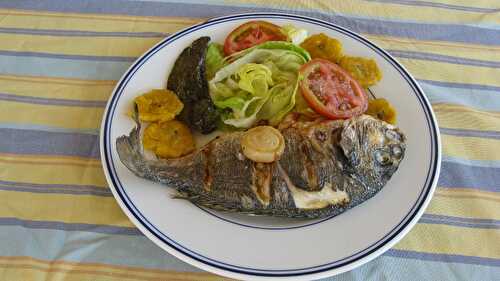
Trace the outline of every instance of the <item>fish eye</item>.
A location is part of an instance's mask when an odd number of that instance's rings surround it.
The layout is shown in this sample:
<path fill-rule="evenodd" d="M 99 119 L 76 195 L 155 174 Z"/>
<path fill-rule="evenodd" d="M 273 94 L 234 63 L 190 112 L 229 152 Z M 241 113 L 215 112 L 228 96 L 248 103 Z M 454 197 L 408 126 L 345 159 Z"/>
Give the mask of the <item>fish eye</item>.
<path fill-rule="evenodd" d="M 391 149 L 392 155 L 396 157 L 397 158 L 401 158 L 403 152 L 401 147 L 399 145 L 395 145 L 391 147 Z"/>
<path fill-rule="evenodd" d="M 394 130 L 390 129 L 387 129 L 385 133 L 386 137 L 390 139 L 391 140 L 401 141 L 401 137 L 399 133 Z"/>
<path fill-rule="evenodd" d="M 391 164 L 391 154 L 384 150 L 378 150 L 374 152 L 374 157 L 376 161 L 377 162 L 381 165 L 387 165 Z"/>

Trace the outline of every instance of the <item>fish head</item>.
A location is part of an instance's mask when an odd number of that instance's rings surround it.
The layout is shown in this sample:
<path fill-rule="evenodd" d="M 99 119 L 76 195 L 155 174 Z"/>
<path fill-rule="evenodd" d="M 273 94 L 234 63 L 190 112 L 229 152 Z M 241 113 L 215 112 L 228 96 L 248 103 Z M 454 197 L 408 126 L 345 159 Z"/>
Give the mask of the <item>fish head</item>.
<path fill-rule="evenodd" d="M 364 182 L 368 186 L 382 187 L 390 178 L 397 169 L 404 156 L 406 147 L 406 137 L 397 127 L 367 115 L 362 115 L 348 120 L 347 119 L 341 134 L 340 145 L 354 174 Z"/>

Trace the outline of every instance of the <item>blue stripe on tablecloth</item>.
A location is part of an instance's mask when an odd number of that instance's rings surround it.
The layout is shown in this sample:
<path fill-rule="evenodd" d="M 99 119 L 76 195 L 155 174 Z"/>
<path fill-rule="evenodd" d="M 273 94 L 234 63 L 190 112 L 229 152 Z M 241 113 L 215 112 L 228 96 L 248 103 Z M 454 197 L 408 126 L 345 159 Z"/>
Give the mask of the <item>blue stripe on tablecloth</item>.
<path fill-rule="evenodd" d="M 392 3 L 402 5 L 415 6 L 432 7 L 446 9 L 464 11 L 470 12 L 487 13 L 493 13 L 500 12 L 500 8 L 489 8 L 475 7 L 459 5 L 455 5 L 442 3 L 431 2 L 427 1 L 403 0 L 364 0 L 367 1 L 385 3 Z M 475 2 L 470 2 L 473 3 Z"/>
<path fill-rule="evenodd" d="M 77 231 L 66 231 L 47 229 L 32 229 L 19 226 L 0 226 L 0 242 L 1 256 L 30 256 L 45 260 L 54 260 L 61 259 L 61 253 L 64 253 L 64 260 L 71 262 L 99 263 L 157 269 L 183 271 L 201 271 L 173 257 L 158 247 L 142 235 L 124 235 Z M 423 253 L 401 250 L 390 250 L 382 256 L 358 268 L 340 275 L 323 280 L 347 281 L 352 280 L 366 280 L 366 276 L 373 276 L 373 272 L 380 272 L 381 268 L 389 269 L 395 267 L 390 276 L 397 280 L 415 280 L 416 275 L 421 280 L 447 280 L 451 271 L 465 280 L 493 280 L 500 272 L 500 268 L 494 266 L 498 263 L 493 259 L 469 257 L 465 256 L 456 257 L 447 255 Z M 87 245 L 82 248 L 78 245 Z M 60 243 L 64 240 L 68 243 Z M 27 248 L 26 245 L 34 245 Z"/>
<path fill-rule="evenodd" d="M 498 94 L 500 91 L 500 87 L 498 86 L 479 84 L 462 83 L 450 82 L 438 81 L 421 79 L 417 79 L 418 82 L 422 83 L 426 83 L 431 85 L 443 87 L 458 88 L 464 89 L 481 90 L 495 91 Z"/>
<path fill-rule="evenodd" d="M 66 231 L 54 229 L 26 228 L 19 225 L 0 226 L 0 256 L 28 256 L 45 260 L 63 260 L 69 262 L 75 262 L 98 263 L 156 269 L 197 272 L 202 271 L 175 258 L 157 246 L 143 235 L 127 235 L 82 231 L 76 230 Z"/>
<path fill-rule="evenodd" d="M 388 49 L 387 51 L 392 55 L 396 57 L 403 58 L 425 60 L 434 61 L 455 64 L 475 66 L 495 68 L 500 68 L 500 62 L 496 61 L 488 61 L 473 59 L 464 58 L 460 57 L 444 55 L 422 52 L 408 51 L 394 50 Z"/>
<path fill-rule="evenodd" d="M 413 251 L 393 249 L 389 249 L 384 255 L 389 256 L 403 258 L 416 259 L 449 263 L 456 263 L 473 264 L 491 266 L 500 266 L 500 259 L 488 258 L 484 257 L 472 256 L 457 255 L 449 254 L 440 254 L 419 252 Z"/>
<path fill-rule="evenodd" d="M 450 276 L 456 277 L 460 280 L 494 280 L 500 273 L 500 268 L 470 263 L 463 264 L 461 263 L 453 263 L 438 261 L 437 258 L 429 259 L 429 255 L 421 255 L 422 259 L 417 259 L 414 254 L 410 259 L 408 254 L 404 259 L 398 256 L 402 256 L 405 251 L 397 250 L 399 252 L 390 252 L 394 250 L 390 250 L 385 254 L 362 266 L 356 269 L 324 280 L 333 281 L 352 281 L 375 280 L 402 280 L 409 281 L 432 280 L 450 280 Z"/>
<path fill-rule="evenodd" d="M 192 3 L 128 2 L 109 0 L 103 6 L 101 1 L 91 0 L 84 1 L 68 0 L 47 0 L 41 1 L 28 0 L 20 2 L 10 1 L 0 3 L 0 7 L 61 12 L 73 12 L 107 14 L 122 14 L 144 16 L 155 16 L 198 17 L 207 18 L 231 14 L 249 12 L 290 12 L 319 18 L 345 27 L 357 32 L 375 34 L 407 37 L 422 40 L 434 40 L 492 45 L 500 45 L 500 38 L 498 34 L 498 30 L 480 27 L 454 24 L 435 24 L 381 20 L 358 18 L 318 11 L 298 11 L 291 9 L 283 9 L 259 7 L 248 7 L 224 5 L 211 5 Z"/>
<path fill-rule="evenodd" d="M 0 190 L 25 192 L 40 193 L 68 194 L 77 195 L 91 195 L 98 196 L 111 197 L 112 195 L 111 191 L 107 188 L 100 187 L 96 186 L 86 185 L 78 185 L 56 184 L 36 184 L 32 183 L 16 182 L 0 180 Z"/>
<path fill-rule="evenodd" d="M 50 98 L 46 98 L 27 96 L 16 95 L 4 93 L 0 93 L 0 100 L 28 103 L 44 105 L 72 106 L 83 107 L 105 107 L 107 101 L 91 100 L 80 100 L 68 99 Z"/>
<path fill-rule="evenodd" d="M 72 60 L 97 61 L 122 62 L 133 62 L 138 58 L 134 57 L 112 56 L 100 56 L 78 55 L 59 54 L 38 52 L 14 51 L 10 51 L 0 50 L 0 56 L 26 57 L 48 58 L 59 59 Z"/>
<path fill-rule="evenodd" d="M 99 146 L 99 137 L 95 135 L 76 133 L 53 132 L 30 130 L 22 130 L 7 128 L 0 128 L 0 152 L 7 153 L 33 154 L 75 156 L 84 157 L 88 157 L 96 159 L 100 157 Z"/>
<path fill-rule="evenodd" d="M 440 128 L 440 133 L 444 134 L 457 136 L 472 137 L 485 138 L 500 139 L 500 132 L 498 131 L 493 131 L 471 130 L 457 129 L 447 128 Z"/>
<path fill-rule="evenodd" d="M 21 123 L 4 123 L 0 122 L 0 128 L 7 129 L 30 130 L 38 131 L 51 132 L 58 133 L 56 132 L 65 133 L 75 133 L 80 134 L 99 135 L 99 128 L 91 129 L 69 128 L 58 127 L 42 125 L 37 124 Z"/>
<path fill-rule="evenodd" d="M 448 225 L 452 226 L 472 228 L 491 229 L 500 229 L 500 220 L 485 219 L 465 218 L 429 214 L 425 214 L 420 218 L 419 223 L 435 224 Z"/>
<path fill-rule="evenodd" d="M 473 188 L 485 191 L 496 192 L 500 192 L 500 172 L 500 168 L 490 167 L 471 166 L 458 163 L 442 161 L 440 177 L 439 176 L 438 186 L 452 188 L 458 187 L 459 188 Z"/>
<path fill-rule="evenodd" d="M 445 103 L 456 104 L 487 111 L 500 111 L 500 88 L 497 90 L 489 90 L 454 87 L 453 83 L 436 85 L 435 81 L 429 81 L 419 80 L 420 85 L 429 99 L 431 103 Z"/>
<path fill-rule="evenodd" d="M 70 59 L 40 58 L 42 57 L 17 57 L 0 55 L 0 73 L 14 75 L 45 76 L 67 78 L 98 80 L 118 80 L 133 62 L 101 61 L 91 61 L 83 60 L 76 62 Z"/>
<path fill-rule="evenodd" d="M 0 27 L 0 33 L 15 34 L 39 35 L 48 36 L 80 37 L 127 37 L 150 38 L 158 38 L 165 37 L 169 35 L 168 33 L 154 32 L 109 32 L 101 31 L 97 32 L 95 31 L 73 30 L 46 29 L 17 28 L 10 28 Z"/>
<path fill-rule="evenodd" d="M 34 229 L 49 229 L 53 230 L 76 231 L 83 231 L 88 232 L 109 234 L 126 235 L 132 235 L 136 236 L 142 234 L 137 228 L 133 227 L 125 227 L 119 226 L 103 225 L 80 223 L 67 223 L 56 221 L 43 221 L 25 220 L 16 218 L 8 217 L 0 217 L 0 226 L 21 226 L 25 228 Z"/>
<path fill-rule="evenodd" d="M 464 166 L 470 166 L 492 168 L 500 168 L 500 161 L 490 160 L 476 160 L 453 157 L 448 155 L 442 155 L 442 161 L 445 162 L 455 163 L 460 164 Z"/>

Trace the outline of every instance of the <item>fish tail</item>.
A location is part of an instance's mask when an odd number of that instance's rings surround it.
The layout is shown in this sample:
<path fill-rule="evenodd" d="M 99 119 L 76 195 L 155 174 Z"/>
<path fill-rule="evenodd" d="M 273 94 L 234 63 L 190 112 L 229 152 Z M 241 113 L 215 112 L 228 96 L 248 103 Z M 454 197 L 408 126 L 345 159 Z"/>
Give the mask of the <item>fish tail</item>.
<path fill-rule="evenodd" d="M 143 152 L 141 141 L 141 125 L 138 119 L 138 114 L 137 107 L 135 107 L 135 111 L 133 117 L 136 123 L 136 127 L 130 132 L 128 136 L 126 135 L 117 138 L 116 143 L 116 148 L 120 159 L 123 164 L 131 171 L 135 174 L 139 176 L 144 177 L 149 171 L 149 167 L 145 165 L 146 159 Z"/>

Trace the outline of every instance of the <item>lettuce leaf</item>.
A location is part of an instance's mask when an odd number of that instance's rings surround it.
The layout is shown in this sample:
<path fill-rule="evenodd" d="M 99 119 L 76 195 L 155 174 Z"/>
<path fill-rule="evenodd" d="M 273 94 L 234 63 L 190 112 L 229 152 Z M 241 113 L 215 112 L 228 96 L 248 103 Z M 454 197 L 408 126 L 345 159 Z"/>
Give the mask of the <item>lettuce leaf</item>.
<path fill-rule="evenodd" d="M 308 51 L 297 45 L 290 42 L 282 41 L 268 41 L 252 47 L 235 53 L 225 58 L 226 61 L 230 62 L 242 57 L 248 54 L 256 49 L 262 49 L 275 50 L 273 49 L 282 50 L 288 50 L 294 52 L 303 57 L 307 61 L 311 60 L 311 57 Z"/>
<path fill-rule="evenodd" d="M 222 45 L 218 43 L 213 42 L 208 45 L 205 59 L 206 73 L 207 80 L 208 80 L 212 79 L 216 72 L 226 64 L 226 62 L 224 58 L 223 49 Z"/>
<path fill-rule="evenodd" d="M 271 125 L 276 125 L 295 105 L 295 96 L 298 86 L 298 69 L 310 58 L 307 52 L 297 51 L 298 46 L 285 42 L 266 42 L 262 48 L 254 47 L 235 57 L 236 59 L 229 64 L 221 68 L 209 82 L 210 94 L 217 108 L 226 110 L 222 117 L 224 123 L 239 128 L 250 128 L 257 120 L 268 120 Z"/>

